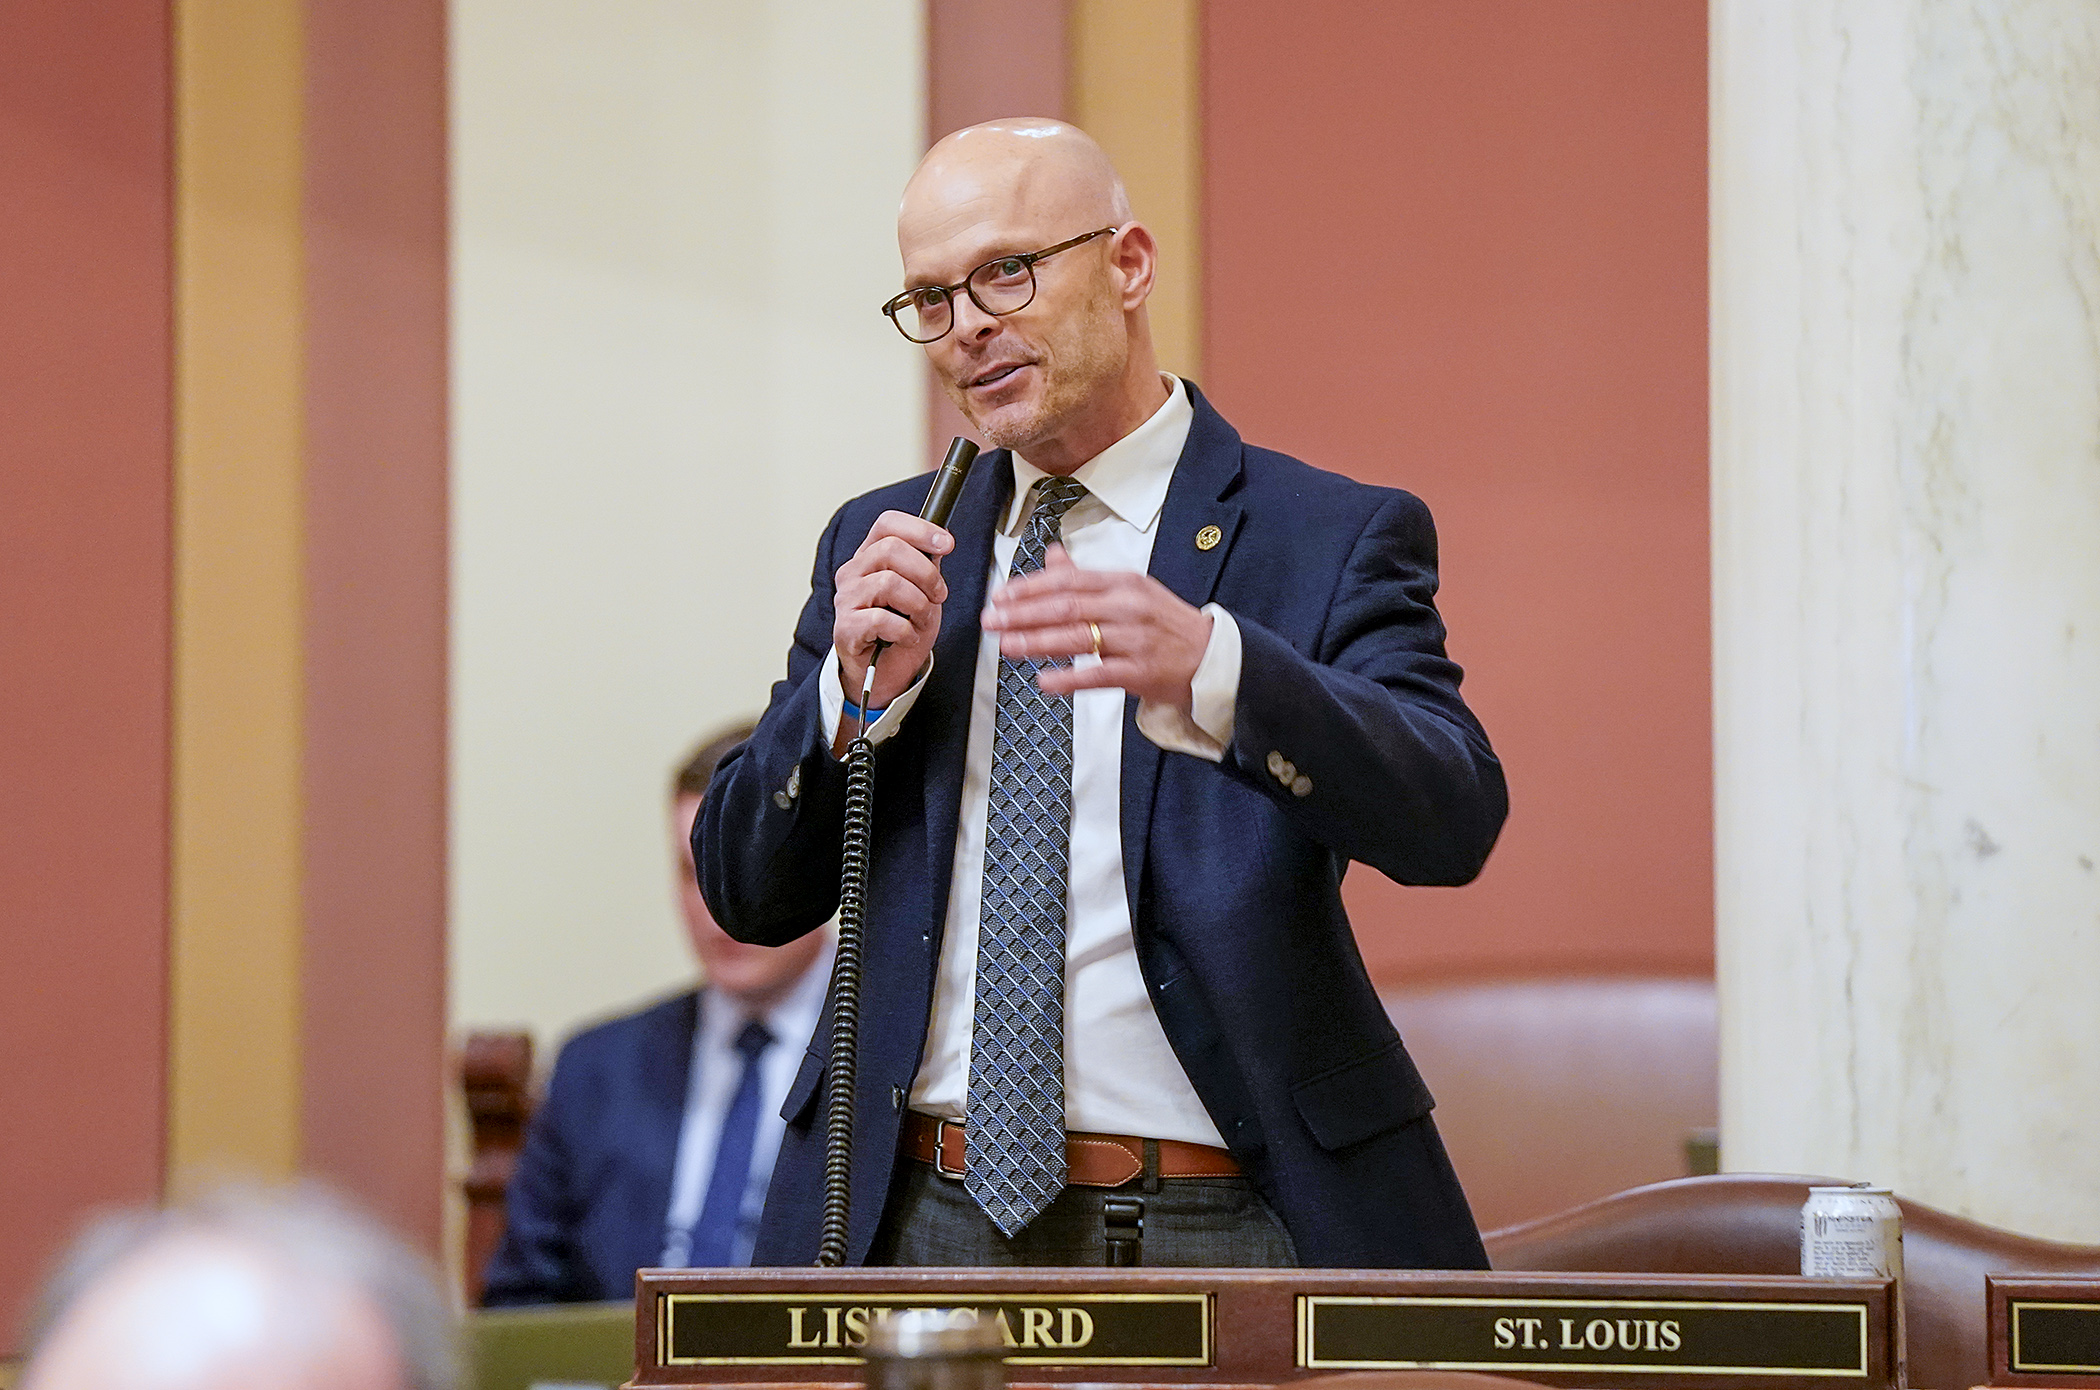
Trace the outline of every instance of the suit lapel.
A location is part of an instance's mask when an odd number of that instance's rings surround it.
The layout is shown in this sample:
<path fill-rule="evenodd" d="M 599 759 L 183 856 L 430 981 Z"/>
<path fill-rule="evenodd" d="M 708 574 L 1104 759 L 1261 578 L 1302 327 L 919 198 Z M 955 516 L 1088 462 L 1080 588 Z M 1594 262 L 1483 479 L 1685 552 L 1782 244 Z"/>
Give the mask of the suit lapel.
<path fill-rule="evenodd" d="M 1149 573 L 1183 600 L 1199 607 L 1211 601 L 1244 519 L 1244 508 L 1233 499 L 1241 476 L 1243 447 L 1240 438 L 1191 383 L 1187 384 L 1196 415 L 1165 499 L 1152 548 Z M 1136 729 L 1137 699 L 1126 700 L 1121 777 L 1120 827 L 1127 893 L 1134 929 L 1139 921 L 1139 889 L 1143 877 L 1153 801 L 1166 753 Z"/>
<path fill-rule="evenodd" d="M 990 451 L 974 465 L 950 522 L 957 549 L 941 565 L 949 589 L 935 650 L 934 671 L 913 710 L 912 723 L 923 722 L 928 762 L 924 785 L 931 926 L 937 953 L 947 908 L 981 633 L 981 622 L 996 525 L 1012 495 L 1012 468 L 1007 450 Z"/>

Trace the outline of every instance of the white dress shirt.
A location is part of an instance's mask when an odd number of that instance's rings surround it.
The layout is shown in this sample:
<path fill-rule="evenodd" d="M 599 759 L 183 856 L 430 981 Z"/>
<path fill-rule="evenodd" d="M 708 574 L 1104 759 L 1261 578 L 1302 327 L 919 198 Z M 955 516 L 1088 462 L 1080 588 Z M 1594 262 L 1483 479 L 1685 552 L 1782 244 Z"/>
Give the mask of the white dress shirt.
<path fill-rule="evenodd" d="M 1219 1133 L 1193 1090 L 1156 1017 L 1137 961 L 1124 879 L 1119 811 L 1124 691 L 1085 689 L 1073 695 L 1074 761 L 1066 930 L 1065 1103 L 1067 1128 L 1220 1145 Z M 996 636 L 987 633 L 979 647 L 945 931 L 925 1055 L 911 1093 L 912 1108 L 937 1116 L 965 1118 L 999 656 Z M 1080 568 L 1146 572 L 1168 486 L 1193 422 L 1193 405 L 1179 381 L 1168 376 L 1169 398 L 1147 421 L 1073 473 L 1089 494 L 1062 518 L 1062 543 Z M 1202 610 L 1214 618 L 1211 637 L 1192 684 L 1192 711 L 1142 702 L 1136 719 L 1141 734 L 1163 749 L 1218 761 L 1231 737 L 1241 658 L 1240 634 L 1230 615 L 1213 603 Z M 993 542 L 992 587 L 1008 575 L 1040 470 L 1016 456 L 1013 501 Z M 869 730 L 872 742 L 892 736 L 923 689 L 931 664 L 912 688 L 892 702 Z M 837 729 L 845 698 L 834 651 L 819 679 L 826 728 Z"/>
<path fill-rule="evenodd" d="M 756 1017 L 774 1038 L 759 1057 L 761 1091 L 749 1176 L 740 1209 L 732 1265 L 749 1265 L 769 1182 L 786 1126 L 779 1113 L 818 1021 L 825 999 L 836 944 L 828 943 L 788 993 L 767 1012 L 753 1015 L 720 990 L 704 993 L 689 1069 L 688 1088 L 666 1220 L 665 1267 L 686 1265 L 692 1229 L 701 1215 L 725 1119 L 742 1076 L 746 1060 L 734 1044 L 746 1025 Z"/>

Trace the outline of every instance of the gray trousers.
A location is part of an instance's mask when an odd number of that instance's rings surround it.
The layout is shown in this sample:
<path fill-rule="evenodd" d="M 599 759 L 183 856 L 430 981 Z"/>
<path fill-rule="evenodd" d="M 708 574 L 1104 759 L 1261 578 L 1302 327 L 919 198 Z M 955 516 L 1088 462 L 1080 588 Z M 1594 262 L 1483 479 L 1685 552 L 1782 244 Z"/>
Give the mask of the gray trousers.
<path fill-rule="evenodd" d="M 1070 1186 L 1011 1241 L 1000 1233 L 965 1190 L 962 1179 L 942 1177 L 931 1165 L 907 1157 L 867 1260 L 874 1266 L 1103 1266 L 1105 1258 L 1104 1199 L 1129 1196 L 1144 1202 L 1142 1262 L 1145 1266 L 1220 1267 L 1295 1267 L 1298 1262 L 1288 1233 L 1272 1209 L 1244 1177 L 1153 1179 L 1154 1193 L 1142 1177 L 1117 1188 Z"/>

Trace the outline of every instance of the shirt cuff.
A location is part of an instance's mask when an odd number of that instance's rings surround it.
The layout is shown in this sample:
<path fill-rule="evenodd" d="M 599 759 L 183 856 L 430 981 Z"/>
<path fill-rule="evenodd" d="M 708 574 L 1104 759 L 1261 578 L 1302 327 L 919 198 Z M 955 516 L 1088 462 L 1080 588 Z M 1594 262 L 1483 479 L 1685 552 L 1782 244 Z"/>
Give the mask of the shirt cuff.
<path fill-rule="evenodd" d="M 835 738 L 844 716 L 846 700 L 838 655 L 835 649 L 827 652 L 820 678 L 820 706 L 823 728 Z M 895 698 L 868 727 L 870 745 L 878 745 L 895 734 L 930 677 L 933 662 L 930 656 L 912 686 Z M 1235 656 L 1235 679 L 1238 661 Z"/>
<path fill-rule="evenodd" d="M 1200 610 L 1214 620 L 1210 638 L 1191 683 L 1192 704 L 1189 712 L 1155 702 L 1141 701 L 1136 718 L 1137 728 L 1146 738 L 1165 751 L 1185 753 L 1219 763 L 1234 734 L 1236 703 L 1242 664 L 1242 641 L 1235 619 L 1219 605 L 1212 602 Z"/>

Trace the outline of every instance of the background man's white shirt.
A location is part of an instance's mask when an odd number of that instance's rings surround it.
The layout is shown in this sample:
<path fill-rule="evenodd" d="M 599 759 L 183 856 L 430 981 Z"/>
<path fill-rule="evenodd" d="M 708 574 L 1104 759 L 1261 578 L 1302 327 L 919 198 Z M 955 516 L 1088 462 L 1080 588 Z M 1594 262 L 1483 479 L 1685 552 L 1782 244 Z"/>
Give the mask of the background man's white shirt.
<path fill-rule="evenodd" d="M 669 1235 L 664 1263 L 682 1266 L 676 1232 L 689 1233 L 701 1215 L 726 1115 L 742 1077 L 745 1061 L 734 1042 L 754 1016 L 766 1025 L 774 1040 L 760 1056 L 761 1093 L 749 1175 L 741 1204 L 732 1265 L 749 1265 L 766 1194 L 786 1125 L 779 1113 L 820 1018 L 836 949 L 828 943 L 788 993 L 764 1014 L 750 1014 L 733 997 L 716 990 L 704 995 L 689 1068 L 687 1096 L 665 1225 Z"/>

